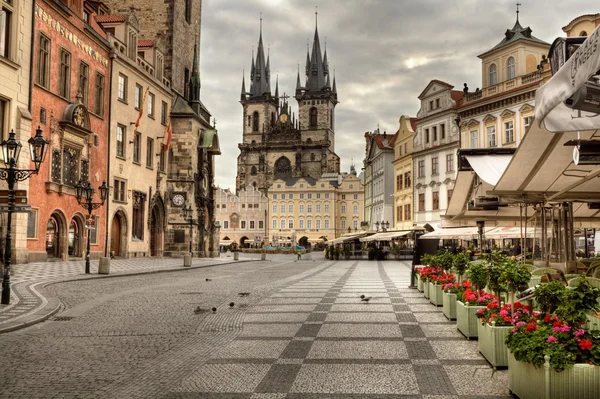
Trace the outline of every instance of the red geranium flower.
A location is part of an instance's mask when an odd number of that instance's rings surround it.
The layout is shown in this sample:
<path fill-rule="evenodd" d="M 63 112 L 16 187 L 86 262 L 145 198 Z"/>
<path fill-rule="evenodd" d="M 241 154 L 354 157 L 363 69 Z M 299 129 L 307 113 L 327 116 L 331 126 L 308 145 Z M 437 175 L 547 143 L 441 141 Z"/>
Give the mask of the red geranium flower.
<path fill-rule="evenodd" d="M 584 338 L 585 339 L 581 339 L 579 343 L 579 346 L 581 350 L 590 350 L 592 347 L 592 341 Z"/>

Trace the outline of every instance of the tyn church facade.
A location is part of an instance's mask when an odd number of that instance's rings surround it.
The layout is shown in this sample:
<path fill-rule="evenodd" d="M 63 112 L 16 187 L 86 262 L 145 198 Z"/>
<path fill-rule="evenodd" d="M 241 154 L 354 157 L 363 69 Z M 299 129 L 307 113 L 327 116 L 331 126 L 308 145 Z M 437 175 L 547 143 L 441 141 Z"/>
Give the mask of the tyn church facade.
<path fill-rule="evenodd" d="M 306 77 L 305 84 L 301 85 L 300 72 L 298 71 L 295 94 L 299 109 L 298 118 L 291 110 L 287 95 L 279 95 L 278 80 L 276 82 L 274 95 L 271 91 L 270 57 L 265 58 L 261 28 L 256 59 L 253 55 L 250 77 L 250 90 L 246 91 L 245 78 L 243 78 L 240 101 L 243 107 L 243 140 L 238 146 L 241 152 L 237 160 L 236 192 L 250 185 L 265 193 L 275 180 L 310 176 L 317 179 L 326 173 L 340 173 L 340 160 L 334 149 L 335 135 L 335 107 L 338 103 L 335 76 L 331 81 L 326 49 L 322 54 L 317 27 L 315 30 L 314 39 L 311 54 L 307 50 L 305 71 Z"/>

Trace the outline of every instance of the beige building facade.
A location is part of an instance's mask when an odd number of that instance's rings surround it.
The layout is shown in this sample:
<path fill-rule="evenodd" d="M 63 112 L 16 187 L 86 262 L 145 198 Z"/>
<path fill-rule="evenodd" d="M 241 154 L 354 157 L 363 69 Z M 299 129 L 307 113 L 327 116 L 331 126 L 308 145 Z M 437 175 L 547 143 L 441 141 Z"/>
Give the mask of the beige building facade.
<path fill-rule="evenodd" d="M 215 218 L 220 226 L 220 246 L 223 247 L 235 243 L 239 247 L 262 247 L 262 244 L 267 242 L 267 225 L 266 221 L 268 202 L 267 196 L 250 184 L 247 187 L 239 191 L 237 195 L 227 190 L 219 188 L 215 188 Z"/>
<path fill-rule="evenodd" d="M 567 37 L 587 36 L 593 32 L 600 23 L 600 13 L 595 14 L 588 14 L 580 16 L 574 19 L 561 29 L 567 34 Z"/>
<path fill-rule="evenodd" d="M 0 140 L 7 140 L 10 132 L 14 130 L 16 137 L 23 145 L 17 166 L 27 170 L 30 166 L 30 158 L 27 140 L 35 134 L 36 126 L 32 125 L 32 117 L 29 111 L 30 85 L 30 64 L 32 52 L 32 20 L 33 6 L 32 1 L 2 1 L 2 10 L 8 23 L 2 24 L 1 31 L 3 39 L 0 47 Z M 27 238 L 35 239 L 39 233 L 36 225 L 35 210 L 30 213 L 14 213 L 12 223 L 12 261 L 18 263 L 27 262 Z M 6 234 L 6 213 L 0 213 L 0 235 L 2 239 L 0 245 L 3 249 L 5 243 L 4 238 Z M 15 184 L 15 190 L 29 190 L 29 179 Z M 0 181 L 0 189 L 8 189 L 6 181 Z M 50 136 L 46 126 L 41 126 L 45 137 Z M 32 175 L 32 180 L 40 177 Z"/>
<path fill-rule="evenodd" d="M 459 110 L 461 141 L 461 149 L 485 148 L 516 148 L 533 120 L 535 101 L 535 92 L 549 75 L 549 66 L 546 58 L 550 45 L 532 35 L 529 27 L 523 29 L 518 20 L 512 28 L 507 30 L 503 39 L 493 48 L 479 55 L 482 65 L 483 88 L 470 92 L 465 83 L 463 102 Z"/>
<path fill-rule="evenodd" d="M 395 216 L 392 230 L 410 230 L 413 226 L 413 186 L 412 182 L 413 164 L 412 154 L 417 119 L 404 115 L 399 118 L 399 128 L 394 147 L 395 160 L 393 161 L 395 178 L 394 185 Z"/>

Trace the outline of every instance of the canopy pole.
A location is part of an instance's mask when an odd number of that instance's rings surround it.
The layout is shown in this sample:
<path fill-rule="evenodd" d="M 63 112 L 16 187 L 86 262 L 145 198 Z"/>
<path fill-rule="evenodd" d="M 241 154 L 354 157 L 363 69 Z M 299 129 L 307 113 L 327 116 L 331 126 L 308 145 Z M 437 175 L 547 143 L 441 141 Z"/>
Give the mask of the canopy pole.
<path fill-rule="evenodd" d="M 520 222 L 520 234 L 521 258 L 521 263 L 523 263 L 522 258 L 523 260 L 523 252 L 524 248 L 523 241 L 523 206 L 520 202 L 519 206 L 519 210 L 520 214 L 519 218 Z"/>
<path fill-rule="evenodd" d="M 557 237 L 557 231 L 555 231 L 554 211 L 554 207 L 553 205 L 550 211 L 551 211 L 551 219 L 550 217 L 551 229 L 552 233 L 550 243 L 550 248 L 547 256 L 547 260 L 546 265 L 549 266 L 550 261 L 550 257 L 554 249 L 554 244 Z"/>
<path fill-rule="evenodd" d="M 524 231 L 524 240 L 525 244 L 522 248 L 523 250 L 522 263 L 524 264 L 526 259 L 527 253 L 527 225 L 528 221 L 527 214 L 528 216 L 527 207 L 527 202 L 525 202 L 524 207 L 524 218 L 525 222 Z"/>
<path fill-rule="evenodd" d="M 547 229 L 546 208 L 542 202 L 541 208 L 542 214 L 541 212 L 542 236 L 541 243 L 542 243 L 541 248 L 541 255 L 546 267 L 548 267 L 548 244 Z"/>
<path fill-rule="evenodd" d="M 563 208 L 561 203 L 557 207 L 558 214 L 557 217 L 557 221 L 558 229 L 557 227 L 558 237 L 557 243 L 558 257 L 558 262 L 560 263 L 564 262 L 564 254 L 565 250 L 562 217 Z"/>
<path fill-rule="evenodd" d="M 570 256 L 569 261 L 575 261 L 576 259 L 576 249 L 574 233 L 573 220 L 573 203 L 569 201 L 567 210 L 568 212 L 568 218 L 569 234 L 568 239 L 569 237 L 570 251 Z"/>

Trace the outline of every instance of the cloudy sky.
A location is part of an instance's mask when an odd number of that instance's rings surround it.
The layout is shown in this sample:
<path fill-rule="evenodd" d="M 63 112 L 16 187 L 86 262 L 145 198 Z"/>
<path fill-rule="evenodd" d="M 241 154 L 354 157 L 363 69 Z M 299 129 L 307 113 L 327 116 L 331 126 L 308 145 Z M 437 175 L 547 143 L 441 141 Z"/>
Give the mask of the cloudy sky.
<path fill-rule="evenodd" d="M 216 0 L 203 0 L 201 46 L 202 100 L 217 120 L 222 155 L 217 158 L 216 184 L 223 188 L 235 188 L 236 162 L 242 137 L 242 107 L 239 103 L 243 68 L 248 84 L 252 50 L 258 43 L 260 13 L 263 18 L 263 38 L 265 46 L 270 46 L 272 85 L 274 91 L 274 77 L 278 73 L 280 93 L 294 94 L 298 62 L 304 68 L 307 39 L 312 43 L 315 26 L 315 6 L 318 6 L 318 26 L 322 47 L 326 39 L 330 69 L 335 67 L 339 103 L 336 108 L 336 153 L 341 157 L 341 171 L 349 171 L 351 161 L 361 165 L 365 149 L 364 132 L 376 130 L 378 123 L 382 131 L 393 133 L 397 130 L 400 114 L 415 116 L 419 108 L 418 96 L 431 79 L 445 80 L 460 91 L 465 81 L 472 90 L 481 86 L 481 64 L 477 56 L 500 42 L 506 30 L 514 25 L 516 18 L 516 1 L 508 0 Z M 530 26 L 535 36 L 550 43 L 558 36 L 564 36 L 561 28 L 579 15 L 600 12 L 597 0 L 558 1 L 554 0 L 519 0 L 521 4 L 519 18 L 522 26 Z M 293 109 L 297 113 L 297 103 L 293 101 Z"/>

